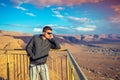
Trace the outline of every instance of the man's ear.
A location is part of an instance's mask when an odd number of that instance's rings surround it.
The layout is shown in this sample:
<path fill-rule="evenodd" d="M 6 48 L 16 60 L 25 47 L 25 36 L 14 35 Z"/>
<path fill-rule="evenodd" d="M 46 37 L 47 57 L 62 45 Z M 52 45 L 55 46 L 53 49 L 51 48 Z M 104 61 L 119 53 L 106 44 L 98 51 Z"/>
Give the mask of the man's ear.
<path fill-rule="evenodd" d="M 42 32 L 43 37 L 45 34 L 45 32 Z"/>
<path fill-rule="evenodd" d="M 43 36 L 45 33 L 46 32 L 42 32 Z"/>

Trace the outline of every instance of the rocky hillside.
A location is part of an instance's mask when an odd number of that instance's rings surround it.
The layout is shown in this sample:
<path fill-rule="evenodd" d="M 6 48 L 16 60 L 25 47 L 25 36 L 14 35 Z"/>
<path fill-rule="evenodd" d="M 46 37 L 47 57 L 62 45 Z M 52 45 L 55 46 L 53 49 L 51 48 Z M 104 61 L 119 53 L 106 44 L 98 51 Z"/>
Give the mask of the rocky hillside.
<path fill-rule="evenodd" d="M 19 37 L 30 36 L 30 34 L 24 34 L 16 32 L 14 32 L 4 31 L 0 30 L 0 42 L 1 46 L 0 44 L 0 49 L 23 49 L 23 48 L 26 44 L 24 40 L 24 39 L 22 40 L 21 38 L 17 38 Z M 25 38 L 26 40 L 30 41 L 29 40 Z"/>
<path fill-rule="evenodd" d="M 66 43 L 71 44 L 75 44 L 86 45 L 92 47 L 98 47 L 92 44 L 94 43 L 109 43 L 116 42 L 120 42 L 120 34 L 102 34 L 98 35 L 96 34 L 94 35 L 55 35 L 55 38 L 62 44 Z M 8 48 L 14 48 L 12 47 L 17 48 L 24 48 L 31 38 L 33 36 L 30 34 L 24 34 L 16 32 L 14 32 L 4 31 L 0 30 L 0 39 L 1 39 L 0 43 L 4 45 L 1 45 L 0 47 L 1 49 Z"/>
<path fill-rule="evenodd" d="M 65 40 L 70 43 L 73 43 L 78 44 L 78 43 L 82 44 L 95 43 L 105 43 L 116 42 L 120 42 L 120 34 L 101 34 L 99 35 L 95 34 L 91 35 L 90 34 L 86 35 L 59 35 L 57 36 Z"/>

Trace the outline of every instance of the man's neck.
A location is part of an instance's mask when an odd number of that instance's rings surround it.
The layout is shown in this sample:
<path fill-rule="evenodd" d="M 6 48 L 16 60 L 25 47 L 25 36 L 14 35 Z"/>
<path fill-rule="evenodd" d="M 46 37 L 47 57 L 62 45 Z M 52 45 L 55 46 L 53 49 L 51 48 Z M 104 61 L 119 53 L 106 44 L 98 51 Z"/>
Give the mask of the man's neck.
<path fill-rule="evenodd" d="M 42 39 L 45 40 L 46 40 L 46 38 L 43 34 Z"/>

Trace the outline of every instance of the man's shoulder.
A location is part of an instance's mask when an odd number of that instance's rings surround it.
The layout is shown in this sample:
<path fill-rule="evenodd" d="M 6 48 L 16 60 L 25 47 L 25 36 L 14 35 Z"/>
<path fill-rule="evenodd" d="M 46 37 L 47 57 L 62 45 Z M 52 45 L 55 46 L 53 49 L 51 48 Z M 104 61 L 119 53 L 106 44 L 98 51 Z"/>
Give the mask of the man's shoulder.
<path fill-rule="evenodd" d="M 41 35 L 35 35 L 34 34 L 33 39 L 39 39 L 37 38 L 41 39 Z"/>
<path fill-rule="evenodd" d="M 34 39 L 35 38 L 39 37 L 39 35 L 33 35 Z"/>

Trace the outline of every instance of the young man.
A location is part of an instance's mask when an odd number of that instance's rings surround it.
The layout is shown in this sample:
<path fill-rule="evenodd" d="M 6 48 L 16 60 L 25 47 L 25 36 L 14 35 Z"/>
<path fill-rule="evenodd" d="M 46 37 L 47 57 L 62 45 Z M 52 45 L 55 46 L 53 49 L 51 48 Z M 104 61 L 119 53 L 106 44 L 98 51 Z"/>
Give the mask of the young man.
<path fill-rule="evenodd" d="M 30 57 L 30 80 L 38 80 L 39 74 L 40 76 L 40 80 L 49 80 L 49 77 L 48 68 L 46 64 L 46 62 L 48 55 L 49 51 L 51 48 L 56 49 L 60 49 L 60 46 L 56 41 L 53 36 L 52 32 L 52 28 L 48 26 L 45 26 L 43 29 L 43 31 L 41 35 L 37 36 L 33 36 L 33 37 L 28 44 L 26 48 L 26 50 L 28 54 Z"/>

